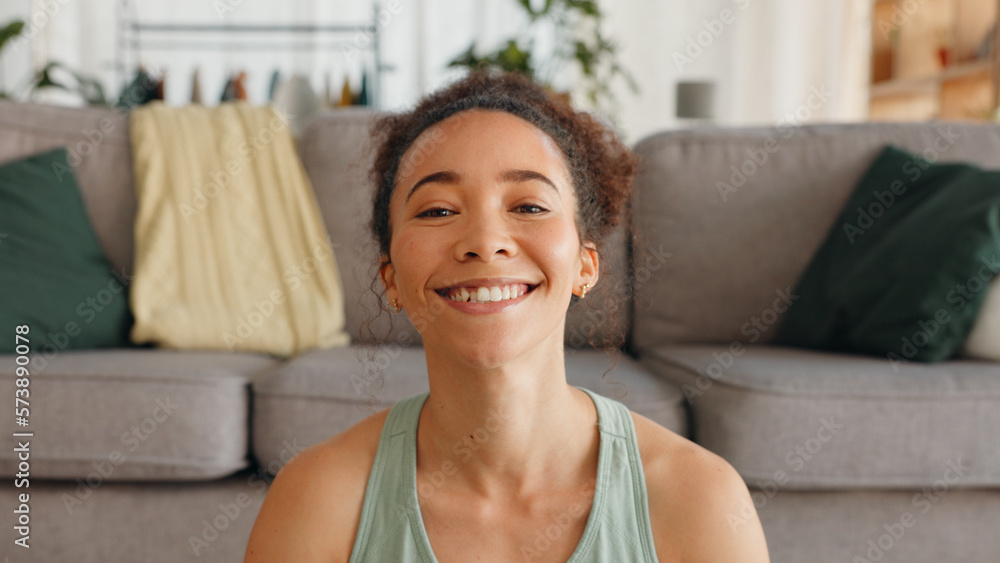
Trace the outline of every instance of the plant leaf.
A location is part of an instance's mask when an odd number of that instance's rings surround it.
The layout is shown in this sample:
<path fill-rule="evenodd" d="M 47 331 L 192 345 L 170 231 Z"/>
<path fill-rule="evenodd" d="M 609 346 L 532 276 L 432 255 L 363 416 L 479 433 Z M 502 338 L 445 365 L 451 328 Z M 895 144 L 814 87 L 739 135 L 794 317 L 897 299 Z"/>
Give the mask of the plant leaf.
<path fill-rule="evenodd" d="M 565 0 L 567 7 L 571 9 L 576 9 L 589 16 L 594 17 L 600 17 L 601 15 L 596 0 Z"/>
<path fill-rule="evenodd" d="M 482 59 L 476 56 L 474 52 L 475 50 L 475 41 L 473 41 L 466 51 L 457 56 L 448 63 L 448 67 L 465 66 L 475 66 L 481 63 Z"/>
<path fill-rule="evenodd" d="M 24 25 L 24 21 L 16 20 L 6 25 L 3 29 L 0 29 L 0 52 L 7 42 L 17 36 L 22 32 Z"/>
<path fill-rule="evenodd" d="M 580 64 L 584 75 L 589 76 L 594 76 L 593 67 L 596 57 L 595 53 L 591 51 L 587 45 L 581 41 L 575 41 L 575 58 Z"/>
<path fill-rule="evenodd" d="M 520 72 L 532 76 L 534 71 L 531 62 L 530 46 L 528 49 L 522 49 L 515 40 L 509 40 L 506 47 L 497 53 L 494 60 L 498 66 L 505 70 Z"/>

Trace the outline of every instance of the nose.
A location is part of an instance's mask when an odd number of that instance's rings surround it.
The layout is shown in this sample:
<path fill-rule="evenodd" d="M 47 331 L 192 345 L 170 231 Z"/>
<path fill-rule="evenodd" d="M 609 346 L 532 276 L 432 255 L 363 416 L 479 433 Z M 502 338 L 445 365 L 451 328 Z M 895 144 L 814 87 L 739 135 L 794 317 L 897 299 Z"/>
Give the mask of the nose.
<path fill-rule="evenodd" d="M 466 219 L 463 233 L 455 248 L 456 260 L 463 261 L 476 259 L 488 261 L 500 256 L 511 257 L 515 254 L 515 243 L 511 237 L 504 218 L 495 212 L 487 213 L 469 213 Z"/>

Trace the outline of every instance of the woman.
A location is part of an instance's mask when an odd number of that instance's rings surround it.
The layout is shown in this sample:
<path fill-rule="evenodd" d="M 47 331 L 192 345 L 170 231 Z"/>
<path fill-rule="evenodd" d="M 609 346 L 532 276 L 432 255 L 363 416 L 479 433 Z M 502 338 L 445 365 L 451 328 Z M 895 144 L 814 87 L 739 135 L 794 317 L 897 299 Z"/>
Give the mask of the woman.
<path fill-rule="evenodd" d="M 397 312 L 405 310 L 422 334 L 431 392 L 412 397 L 299 454 L 277 475 L 257 520 L 248 547 L 246 562 L 661 561 L 767 562 L 765 539 L 747 490 L 738 474 L 721 458 L 615 402 L 567 384 L 563 354 L 566 313 L 573 295 L 582 298 L 599 283 L 600 246 L 627 202 L 635 165 L 631 153 L 596 121 L 550 98 L 541 88 L 516 75 L 479 72 L 423 100 L 411 113 L 386 116 L 373 129 L 380 144 L 372 175 L 377 185 L 372 226 L 382 254 L 380 273 L 388 304 Z"/>

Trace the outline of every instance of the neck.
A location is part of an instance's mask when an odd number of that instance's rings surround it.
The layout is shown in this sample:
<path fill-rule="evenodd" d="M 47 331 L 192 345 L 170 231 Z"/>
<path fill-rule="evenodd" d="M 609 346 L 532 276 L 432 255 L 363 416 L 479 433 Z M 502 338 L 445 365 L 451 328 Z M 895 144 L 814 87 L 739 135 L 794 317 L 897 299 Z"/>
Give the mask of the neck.
<path fill-rule="evenodd" d="M 523 356 L 498 367 L 478 368 L 441 353 L 430 346 L 426 348 L 430 389 L 430 394 L 421 414 L 418 431 L 418 473 L 428 476 L 439 470 L 446 476 L 450 487 L 457 486 L 486 498 L 524 497 L 564 484 L 577 484 L 594 478 L 599 442 L 596 407 L 586 394 L 569 386 L 566 381 L 562 340 L 530 350 Z"/>

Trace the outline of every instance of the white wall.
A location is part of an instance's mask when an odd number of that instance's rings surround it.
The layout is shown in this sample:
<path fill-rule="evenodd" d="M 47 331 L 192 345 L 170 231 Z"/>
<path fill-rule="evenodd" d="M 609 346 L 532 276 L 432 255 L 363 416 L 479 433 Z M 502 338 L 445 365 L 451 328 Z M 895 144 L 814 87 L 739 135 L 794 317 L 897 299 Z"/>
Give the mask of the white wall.
<path fill-rule="evenodd" d="M 674 119 L 674 90 L 677 80 L 706 79 L 717 83 L 716 122 L 721 125 L 774 124 L 791 116 L 796 121 L 862 120 L 865 116 L 869 16 L 871 0 L 808 2 L 797 0 L 601 0 L 608 17 L 607 32 L 620 43 L 622 61 L 639 83 L 641 94 L 635 97 L 620 81 L 615 86 L 622 107 L 618 119 L 629 142 L 661 129 L 686 125 Z M 398 0 L 398 6 L 383 0 L 383 59 L 396 68 L 383 78 L 383 108 L 399 109 L 412 105 L 418 97 L 460 76 L 461 72 L 444 66 L 475 38 L 481 47 L 495 47 L 500 39 L 521 30 L 526 22 L 513 0 Z M 357 88 L 361 72 L 343 50 L 323 46 L 330 40 L 307 36 L 294 39 L 316 42 L 316 50 L 236 49 L 217 51 L 146 52 L 144 63 L 166 71 L 167 102 L 181 104 L 189 98 L 191 71 L 201 68 L 202 93 L 207 103 L 218 99 L 227 74 L 239 69 L 248 70 L 250 101 L 263 103 L 273 69 L 306 74 L 321 95 L 328 76 L 336 99 L 345 74 Z M 53 58 L 101 78 L 110 94 L 119 93 L 114 66 L 116 51 L 115 0 L 5 0 L 0 3 L 0 23 L 18 15 L 43 22 L 32 42 L 38 64 Z M 224 23 L 270 22 L 297 23 L 360 22 L 372 17 L 372 0 L 132 0 L 135 12 L 142 21 Z M 30 48 L 3 56 L 3 79 L 8 88 L 27 79 L 31 62 Z M 574 72 L 565 72 L 555 77 L 557 86 L 573 89 Z M 541 58 L 550 46 L 551 34 L 544 32 L 536 40 Z M 50 93 L 41 100 L 72 104 L 69 97 Z M 221 13 L 215 8 L 228 2 L 234 9 Z M 822 103 L 815 103 L 819 91 L 830 93 Z"/>
<path fill-rule="evenodd" d="M 658 130 L 687 125 L 674 117 L 676 81 L 709 80 L 716 84 L 716 123 L 722 125 L 773 125 L 785 120 L 803 122 L 864 120 L 866 116 L 870 0 L 807 2 L 796 0 L 640 0 L 615 2 L 607 0 L 614 32 L 622 44 L 624 61 L 637 77 L 643 92 L 636 99 L 619 87 L 621 99 L 632 100 L 623 115 L 623 126 L 633 141 Z M 822 104 L 814 91 L 832 92 Z"/>
<path fill-rule="evenodd" d="M 0 55 L 0 90 L 9 92 L 17 88 L 27 81 L 31 73 L 32 47 L 30 43 L 26 43 L 19 45 L 8 45 Z M 23 19 L 29 13 L 31 0 L 1 0 L 0 5 L 0 25 L 5 25 L 15 19 Z"/>

